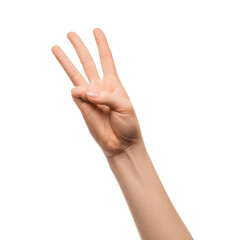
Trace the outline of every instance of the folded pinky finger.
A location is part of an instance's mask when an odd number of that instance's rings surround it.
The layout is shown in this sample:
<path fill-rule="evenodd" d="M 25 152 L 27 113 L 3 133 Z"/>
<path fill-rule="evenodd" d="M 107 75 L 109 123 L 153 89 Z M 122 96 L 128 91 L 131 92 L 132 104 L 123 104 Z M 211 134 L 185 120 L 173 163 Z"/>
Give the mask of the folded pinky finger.
<path fill-rule="evenodd" d="M 72 87 L 71 93 L 73 98 L 79 98 L 87 102 L 89 102 L 86 96 L 87 88 L 84 86 L 77 86 L 73 88 Z"/>

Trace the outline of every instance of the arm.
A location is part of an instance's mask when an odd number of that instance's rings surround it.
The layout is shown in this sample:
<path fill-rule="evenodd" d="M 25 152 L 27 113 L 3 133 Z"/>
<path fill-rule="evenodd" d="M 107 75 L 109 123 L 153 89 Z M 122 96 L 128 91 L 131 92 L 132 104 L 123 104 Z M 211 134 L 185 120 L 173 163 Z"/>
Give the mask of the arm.
<path fill-rule="evenodd" d="M 105 155 L 111 169 L 117 180 L 126 200 L 140 235 L 143 240 L 176 239 L 193 239 L 172 204 L 156 172 L 145 147 L 137 117 L 128 95 L 120 81 L 107 40 L 103 32 L 97 27 L 93 32 L 98 48 L 104 77 L 100 79 L 96 66 L 88 50 L 78 35 L 73 32 L 68 33 L 68 37 L 76 51 L 83 66 L 88 82 L 72 63 L 59 46 L 52 47 L 52 51 L 55 56 L 73 83 L 72 95 L 73 99 L 80 110 L 91 134 L 101 148 Z"/>
<path fill-rule="evenodd" d="M 181 239 L 185 240 L 189 239 L 193 239 L 176 211 L 169 198 L 156 172 L 149 156 L 143 142 L 129 149 L 123 153 L 112 158 L 108 158 L 109 165 L 119 184 L 126 200 L 142 240 L 160 240 Z"/>

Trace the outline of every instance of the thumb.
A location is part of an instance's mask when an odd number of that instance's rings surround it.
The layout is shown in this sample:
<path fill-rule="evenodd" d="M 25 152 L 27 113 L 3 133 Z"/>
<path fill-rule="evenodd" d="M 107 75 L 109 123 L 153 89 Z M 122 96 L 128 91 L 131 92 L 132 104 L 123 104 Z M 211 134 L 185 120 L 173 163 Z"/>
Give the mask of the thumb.
<path fill-rule="evenodd" d="M 106 105 L 111 109 L 116 111 L 118 112 L 125 111 L 130 109 L 132 105 L 129 99 L 123 98 L 113 93 L 105 91 L 99 91 L 97 92 L 86 92 L 86 96 L 89 101 L 90 102 L 95 104 Z"/>

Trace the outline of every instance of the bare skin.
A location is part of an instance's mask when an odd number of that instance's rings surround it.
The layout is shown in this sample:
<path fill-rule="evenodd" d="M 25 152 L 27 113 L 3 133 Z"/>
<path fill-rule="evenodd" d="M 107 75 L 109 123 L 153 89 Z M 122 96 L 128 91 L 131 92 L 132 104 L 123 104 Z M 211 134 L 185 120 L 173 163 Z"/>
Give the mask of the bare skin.
<path fill-rule="evenodd" d="M 75 49 L 78 55 L 88 80 L 79 72 L 59 46 L 53 46 L 51 50 L 71 80 L 75 87 L 71 91 L 73 99 L 80 110 L 91 134 L 102 150 L 105 155 L 111 169 L 117 180 L 126 200 L 142 240 L 189 239 L 193 239 L 171 202 L 157 174 L 145 147 L 138 120 L 130 99 L 119 79 L 110 48 L 104 33 L 100 28 L 94 28 L 93 33 L 98 47 L 103 74 L 103 78 L 100 79 L 96 66 L 88 50 L 78 35 L 74 32 L 70 32 L 66 35 Z"/>

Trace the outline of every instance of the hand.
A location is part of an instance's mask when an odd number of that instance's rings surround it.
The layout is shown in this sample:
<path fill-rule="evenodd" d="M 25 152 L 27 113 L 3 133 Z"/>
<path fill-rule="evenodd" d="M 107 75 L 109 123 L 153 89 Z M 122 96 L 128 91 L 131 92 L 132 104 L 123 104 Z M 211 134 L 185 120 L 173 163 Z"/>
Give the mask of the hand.
<path fill-rule="evenodd" d="M 86 75 L 89 81 L 88 83 L 79 71 L 75 67 L 59 46 L 53 46 L 51 50 L 75 86 L 72 90 L 72 95 L 73 99 L 79 108 L 91 134 L 102 149 L 106 157 L 113 157 L 123 152 L 142 141 L 142 137 L 139 124 L 134 110 L 130 100 L 126 92 L 119 79 L 111 52 L 106 38 L 103 32 L 97 27 L 93 32 L 98 47 L 103 73 L 103 78 L 100 79 L 96 66 L 88 50 L 78 35 L 73 32 L 68 33 L 67 36 L 75 49 L 79 57 Z"/>

